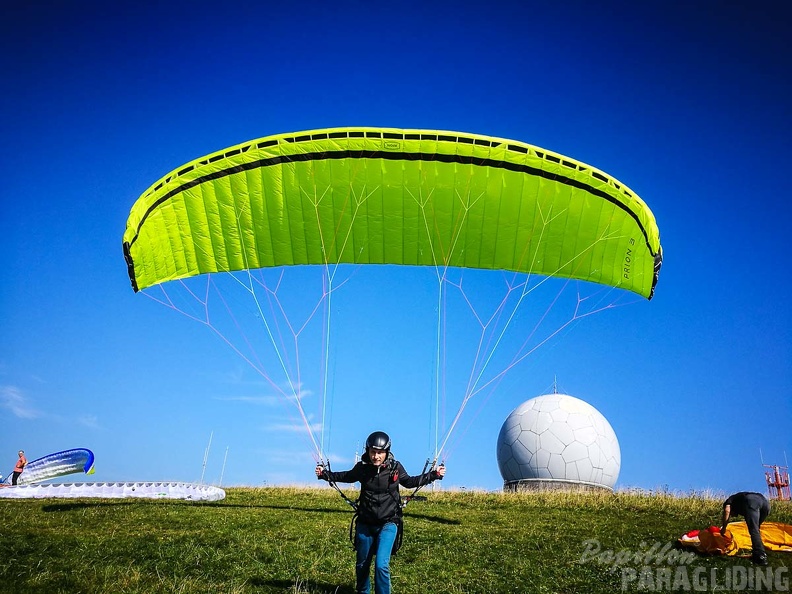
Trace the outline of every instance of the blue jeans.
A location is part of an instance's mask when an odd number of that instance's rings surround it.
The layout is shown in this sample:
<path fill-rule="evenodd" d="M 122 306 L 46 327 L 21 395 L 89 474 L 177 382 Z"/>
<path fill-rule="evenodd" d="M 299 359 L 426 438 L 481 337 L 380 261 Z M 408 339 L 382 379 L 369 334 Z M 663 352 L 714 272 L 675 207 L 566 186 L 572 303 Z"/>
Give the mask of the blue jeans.
<path fill-rule="evenodd" d="M 370 567 L 373 557 L 376 556 L 375 565 L 375 594 L 390 594 L 390 572 L 389 565 L 392 548 L 397 534 L 397 527 L 395 523 L 389 522 L 382 526 L 370 525 L 357 521 L 355 538 L 356 558 L 356 593 L 361 594 L 370 594 Z"/>

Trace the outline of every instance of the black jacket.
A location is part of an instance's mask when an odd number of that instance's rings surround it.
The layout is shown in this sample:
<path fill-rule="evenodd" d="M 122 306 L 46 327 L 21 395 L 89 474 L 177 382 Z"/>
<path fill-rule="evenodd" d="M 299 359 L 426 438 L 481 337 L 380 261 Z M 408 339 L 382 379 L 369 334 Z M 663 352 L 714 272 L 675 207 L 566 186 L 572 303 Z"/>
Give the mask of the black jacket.
<path fill-rule="evenodd" d="M 383 465 L 377 466 L 370 464 L 367 453 L 351 470 L 336 472 L 325 471 L 320 478 L 338 483 L 349 483 L 360 482 L 361 488 L 358 504 L 359 521 L 373 525 L 380 525 L 396 519 L 401 516 L 401 502 L 399 486 L 411 489 L 430 483 L 438 477 L 434 470 L 414 477 L 408 474 L 400 462 L 389 452 Z"/>

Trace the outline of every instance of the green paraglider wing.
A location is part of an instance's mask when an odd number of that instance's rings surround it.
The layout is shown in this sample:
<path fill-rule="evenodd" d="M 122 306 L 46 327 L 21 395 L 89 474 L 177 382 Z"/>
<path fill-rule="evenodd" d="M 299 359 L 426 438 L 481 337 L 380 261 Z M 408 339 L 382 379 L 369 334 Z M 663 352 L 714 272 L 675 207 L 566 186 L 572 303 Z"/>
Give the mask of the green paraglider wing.
<path fill-rule="evenodd" d="M 206 273 L 285 265 L 343 263 L 445 266 L 508 270 L 580 279 L 623 288 L 651 299 L 663 257 L 653 213 L 633 191 L 607 174 L 575 160 L 518 141 L 456 132 L 371 128 L 336 128 L 264 137 L 191 162 L 158 181 L 139 198 L 131 210 L 124 236 L 124 253 L 135 292 L 159 283 Z"/>

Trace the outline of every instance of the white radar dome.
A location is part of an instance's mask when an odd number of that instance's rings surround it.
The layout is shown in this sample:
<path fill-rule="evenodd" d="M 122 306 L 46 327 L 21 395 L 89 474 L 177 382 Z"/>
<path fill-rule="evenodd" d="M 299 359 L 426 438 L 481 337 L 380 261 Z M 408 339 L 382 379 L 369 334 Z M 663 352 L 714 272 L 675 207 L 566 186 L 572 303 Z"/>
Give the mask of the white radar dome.
<path fill-rule="evenodd" d="M 619 474 L 621 461 L 619 444 L 615 433 L 606 418 L 590 404 L 569 395 L 555 393 L 537 397 L 524 402 L 511 413 L 502 425 L 497 442 L 497 459 L 505 490 L 540 489 L 613 489 Z"/>

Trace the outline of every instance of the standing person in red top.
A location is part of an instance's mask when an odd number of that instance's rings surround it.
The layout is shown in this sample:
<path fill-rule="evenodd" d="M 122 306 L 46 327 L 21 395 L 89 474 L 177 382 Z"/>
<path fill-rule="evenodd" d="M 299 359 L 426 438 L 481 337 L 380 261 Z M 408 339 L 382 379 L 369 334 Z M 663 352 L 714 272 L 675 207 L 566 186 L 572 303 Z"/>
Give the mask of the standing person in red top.
<path fill-rule="evenodd" d="M 18 455 L 19 457 L 17 461 L 13 472 L 12 479 L 12 485 L 17 485 L 18 478 L 21 474 L 28 463 L 23 450 L 19 450 Z"/>

